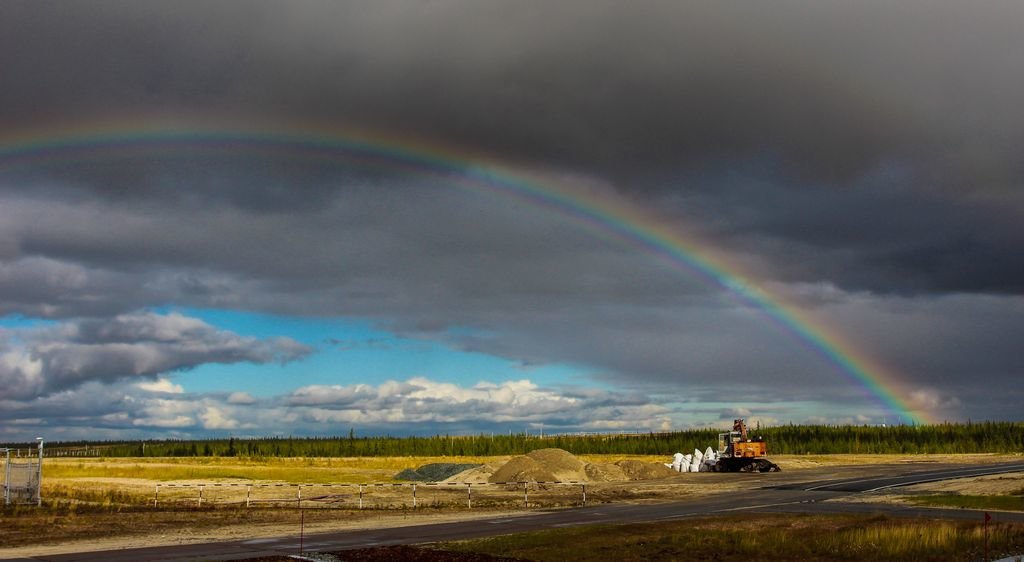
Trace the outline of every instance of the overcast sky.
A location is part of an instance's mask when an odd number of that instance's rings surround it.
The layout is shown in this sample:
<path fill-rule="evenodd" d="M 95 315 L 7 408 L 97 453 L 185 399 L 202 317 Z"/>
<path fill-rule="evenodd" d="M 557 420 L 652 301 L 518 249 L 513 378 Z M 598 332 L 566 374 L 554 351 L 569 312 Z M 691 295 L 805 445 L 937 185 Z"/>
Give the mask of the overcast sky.
<path fill-rule="evenodd" d="M 1017 2 L 603 2 L 426 1 L 290 2 L 5 2 L 0 5 L 0 388 L 0 441 L 235 435 L 529 431 L 629 431 L 721 425 L 738 414 L 765 423 L 894 423 L 907 418 L 758 308 L 729 297 L 728 290 L 567 213 L 497 193 L 463 188 L 454 178 L 491 167 L 631 208 L 723 260 L 771 298 L 783 299 L 867 360 L 913 415 L 935 420 L 1020 419 L 1024 357 L 1020 328 L 1024 315 L 1024 105 L 1024 4 Z M 239 129 L 273 132 L 306 128 L 345 137 L 355 130 L 476 156 L 476 167 L 443 175 L 418 173 L 400 162 L 304 153 L 291 147 L 179 142 L 25 152 L 25 139 L 54 140 L 56 131 Z"/>

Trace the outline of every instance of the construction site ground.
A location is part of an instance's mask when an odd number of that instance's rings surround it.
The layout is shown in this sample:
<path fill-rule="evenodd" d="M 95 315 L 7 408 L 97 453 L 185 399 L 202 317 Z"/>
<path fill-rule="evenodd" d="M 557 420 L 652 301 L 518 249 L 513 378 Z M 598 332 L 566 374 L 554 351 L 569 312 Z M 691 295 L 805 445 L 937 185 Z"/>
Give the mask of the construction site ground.
<path fill-rule="evenodd" d="M 0 524 L 5 530 L 0 539 L 0 558 L 147 546 L 181 544 L 280 536 L 298 533 L 301 522 L 305 534 L 345 529 L 392 527 L 530 513 L 521 507 L 481 508 L 464 507 L 374 510 L 292 509 L 285 508 L 161 509 L 119 509 L 114 505 L 88 505 L 84 502 L 77 510 L 22 507 L 4 509 Z M 890 473 L 898 466 L 956 463 L 979 464 L 1021 459 L 1019 455 L 804 455 L 772 457 L 784 470 L 778 473 L 677 473 L 658 479 L 588 483 L 588 502 L 652 502 L 683 499 L 766 486 L 800 482 L 837 480 Z M 99 486 L 106 490 L 124 490 L 127 494 L 150 493 L 155 484 L 213 481 L 196 479 L 159 481 L 131 476 L 94 477 L 96 466 L 90 466 L 90 476 L 74 477 L 74 470 L 53 470 L 62 476 L 46 479 L 48 490 L 78 490 Z M 974 494 L 1015 493 L 1024 483 L 1022 474 L 992 476 L 921 485 L 924 492 L 949 491 Z M 138 466 L 160 459 L 94 459 L 111 473 L 139 473 Z M 392 460 L 391 474 L 435 459 Z M 336 477 L 366 482 L 359 469 L 348 466 Z M 903 501 L 904 491 L 899 494 L 877 494 L 868 501 Z M 652 463 L 667 462 L 670 456 L 619 459 Z M 73 466 L 92 464 L 70 459 L 53 459 L 48 466 L 63 463 Z M 616 462 L 606 456 L 580 457 L 583 462 Z M 386 471 L 373 462 L 368 471 L 377 479 Z M 511 457 L 472 460 L 496 463 L 507 462 Z M 444 461 L 463 462 L 460 458 L 448 458 Z M 183 462 L 177 458 L 173 464 L 180 468 Z"/>

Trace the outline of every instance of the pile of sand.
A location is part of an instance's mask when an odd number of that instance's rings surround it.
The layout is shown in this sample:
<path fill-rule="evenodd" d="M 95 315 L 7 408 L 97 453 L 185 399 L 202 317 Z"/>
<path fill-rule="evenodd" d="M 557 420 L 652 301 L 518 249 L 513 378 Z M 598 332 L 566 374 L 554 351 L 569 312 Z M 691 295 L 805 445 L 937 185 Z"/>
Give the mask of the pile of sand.
<path fill-rule="evenodd" d="M 492 482 L 543 482 L 566 481 L 605 482 L 658 479 L 672 476 L 677 474 L 660 463 L 646 463 L 638 461 L 621 461 L 615 464 L 593 463 L 586 463 L 570 453 L 561 449 L 550 448 L 536 450 L 524 455 L 514 457 L 503 463 L 493 463 L 468 470 L 449 478 L 446 482 L 466 482 L 473 483 Z"/>
<path fill-rule="evenodd" d="M 622 481 L 630 480 L 630 478 L 617 464 L 595 463 L 588 463 L 585 469 L 586 477 L 587 481 L 601 482 Z"/>
<path fill-rule="evenodd" d="M 664 478 L 673 476 L 677 473 L 663 464 L 655 463 L 648 463 L 632 460 L 626 460 L 617 462 L 616 466 L 624 472 L 628 480 L 648 480 Z"/>
<path fill-rule="evenodd" d="M 533 451 L 523 456 L 514 457 L 493 473 L 490 478 L 490 482 L 539 481 L 560 481 L 583 480 L 587 478 L 586 471 L 587 464 L 570 453 L 561 449 L 549 448 Z"/>
<path fill-rule="evenodd" d="M 489 479 L 492 482 L 553 481 L 560 480 L 552 471 L 547 469 L 543 464 L 528 456 L 517 456 L 512 459 L 494 473 Z"/>

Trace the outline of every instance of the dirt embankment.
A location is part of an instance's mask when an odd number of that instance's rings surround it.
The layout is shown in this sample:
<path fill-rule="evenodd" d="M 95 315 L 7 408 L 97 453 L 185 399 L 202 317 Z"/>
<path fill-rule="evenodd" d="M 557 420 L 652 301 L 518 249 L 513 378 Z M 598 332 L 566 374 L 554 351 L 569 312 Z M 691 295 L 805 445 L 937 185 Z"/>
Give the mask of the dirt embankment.
<path fill-rule="evenodd" d="M 491 463 L 458 474 L 446 480 L 446 482 L 492 483 L 503 482 L 548 482 L 559 481 L 608 482 L 657 479 L 670 477 L 677 474 L 662 464 L 628 460 L 611 463 L 587 463 L 561 448 L 537 449 L 525 455 L 515 457 L 504 463 Z"/>

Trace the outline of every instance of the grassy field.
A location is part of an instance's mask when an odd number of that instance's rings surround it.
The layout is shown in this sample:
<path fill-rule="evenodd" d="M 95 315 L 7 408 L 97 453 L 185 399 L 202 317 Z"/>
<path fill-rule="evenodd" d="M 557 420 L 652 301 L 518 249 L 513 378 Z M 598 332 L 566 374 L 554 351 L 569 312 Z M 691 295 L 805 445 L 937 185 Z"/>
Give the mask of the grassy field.
<path fill-rule="evenodd" d="M 464 488 L 420 486 L 418 510 L 412 510 L 410 487 L 365 488 L 365 511 L 358 509 L 360 497 L 355 487 L 331 489 L 318 483 L 390 483 L 399 471 L 435 462 L 486 463 L 510 457 L 441 457 L 281 458 L 207 457 L 187 458 L 52 458 L 44 462 L 44 508 L 22 506 L 0 509 L 0 548 L 30 544 L 41 539 L 40 529 L 46 529 L 45 539 L 50 542 L 117 536 L 180 536 L 182 529 L 201 530 L 210 537 L 218 528 L 242 523 L 268 526 L 283 525 L 286 533 L 296 516 L 296 488 L 269 486 L 278 483 L 314 484 L 302 490 L 303 507 L 330 507 L 334 509 L 305 509 L 308 516 L 328 524 L 378 517 L 416 518 L 418 514 L 459 517 L 508 510 L 521 511 L 523 491 L 486 487 L 473 490 L 473 510 L 467 509 Z M 927 505 L 991 509 L 1024 509 L 1024 478 L 1017 474 L 952 481 L 920 490 L 904 499 Z M 681 498 L 691 494 L 705 494 L 737 489 L 744 481 L 716 475 L 700 475 L 706 478 L 677 479 L 671 482 L 617 483 L 587 485 L 587 503 Z M 825 474 L 838 474 L 856 465 L 942 462 L 951 460 L 947 456 L 865 455 L 794 455 L 773 457 L 786 469 L 781 475 L 793 475 L 807 469 L 825 469 Z M 530 489 L 530 508 L 576 505 L 581 491 L 571 486 Z M 742 553 L 758 546 L 745 546 L 748 540 L 724 527 L 707 537 L 717 549 L 724 543 Z M 668 460 L 660 456 L 606 454 L 580 456 L 584 461 L 605 463 L 628 459 L 656 462 Z M 799 528 L 811 519 L 802 519 L 788 527 L 781 525 L 767 526 L 764 535 L 805 539 Z M 963 539 L 964 529 L 946 526 L 944 535 L 927 539 L 949 545 Z M 955 461 L 963 463 L 1004 461 L 1003 455 L 961 455 Z M 684 534 L 657 540 L 678 549 L 680 544 L 689 545 Z M 201 509 L 197 509 L 198 485 L 207 486 Z M 317 495 L 337 495 L 336 503 L 318 503 Z M 244 507 L 248 487 L 252 483 L 253 508 Z M 155 486 L 161 485 L 159 508 L 153 508 Z M 858 537 L 852 527 L 842 527 L 847 540 Z M 214 483 L 242 484 L 234 487 L 213 487 Z M 828 546 L 815 543 L 813 554 Z"/>
<path fill-rule="evenodd" d="M 972 560 L 982 557 L 985 536 L 980 524 L 893 519 L 881 516 L 738 515 L 661 523 L 614 526 L 590 526 L 528 533 L 440 545 L 446 549 L 557 562 L 619 560 L 627 561 L 662 560 L 769 561 L 862 560 L 893 562 Z M 992 554 L 1024 552 L 1024 524 L 995 524 L 989 526 L 989 543 Z"/>
<path fill-rule="evenodd" d="M 158 458 L 132 458 L 46 459 L 45 476 L 52 479 L 77 478 L 110 478 L 141 479 L 158 482 L 197 480 L 236 480 L 305 483 L 341 482 L 346 483 L 391 482 L 395 474 L 406 468 L 413 468 L 431 462 L 453 462 L 451 457 L 381 457 L 347 458 L 258 458 L 202 457 Z M 494 457 L 459 457 L 457 462 L 480 463 L 491 461 Z"/>
<path fill-rule="evenodd" d="M 230 508 L 248 500 L 246 486 L 251 484 L 254 506 L 287 506 L 296 496 L 295 488 L 272 487 L 275 483 L 315 485 L 302 490 L 302 497 L 311 499 L 303 507 L 351 508 L 361 505 L 371 509 L 403 509 L 412 505 L 411 490 L 407 487 L 366 488 L 361 502 L 357 488 L 327 488 L 315 484 L 341 484 L 398 483 L 393 477 L 402 470 L 438 462 L 453 462 L 479 464 L 509 459 L 508 457 L 394 457 L 344 458 L 240 458 L 218 457 L 178 458 L 48 458 L 44 464 L 43 508 L 72 515 L 105 510 L 125 511 L 152 506 L 158 494 L 160 508 L 196 508 L 199 485 L 206 485 L 203 507 L 215 505 Z M 420 507 L 452 506 L 456 508 L 465 504 L 466 491 L 462 488 L 424 487 L 420 488 L 418 498 Z M 519 507 L 522 496 L 521 492 L 492 488 L 474 490 L 474 507 Z M 574 489 L 557 487 L 537 495 L 531 500 L 534 504 L 543 501 L 550 506 L 571 504 L 580 493 Z M 627 498 L 637 495 L 619 490 L 607 491 L 591 490 L 591 502 Z M 587 459 L 602 462 L 629 459 L 652 459 L 634 455 L 595 455 Z M 325 495 L 337 496 L 336 500 L 317 502 L 311 498 Z M 214 484 L 234 484 L 234 487 L 215 487 Z"/>
<path fill-rule="evenodd" d="M 45 462 L 46 476 L 53 478 L 103 477 L 108 478 L 139 478 L 157 481 L 212 479 L 240 479 L 244 480 L 318 483 L 331 482 L 363 483 L 392 481 L 394 475 L 406 468 L 413 468 L 430 463 L 464 463 L 479 464 L 510 459 L 508 455 L 498 456 L 457 456 L 344 457 L 340 458 L 293 457 L 149 457 L 47 458 Z M 624 460 L 639 460 L 649 462 L 669 462 L 671 457 L 663 456 L 617 454 L 579 455 L 582 460 L 589 462 L 609 463 Z"/>
<path fill-rule="evenodd" d="M 332 482 L 359 483 L 393 481 L 393 476 L 402 470 L 430 463 L 486 463 L 511 458 L 506 456 L 421 456 L 322 458 L 308 457 L 142 457 L 110 458 L 47 458 L 44 464 L 45 478 L 109 478 L 142 479 L 157 482 L 192 480 L 238 480 L 323 483 Z M 940 462 L 948 460 L 948 455 L 919 455 L 846 454 L 840 455 L 774 455 L 773 459 L 786 469 L 797 469 L 830 466 L 903 462 L 907 460 Z M 638 460 L 648 462 L 670 462 L 672 457 L 665 455 L 590 454 L 578 456 L 581 460 L 597 463 L 611 463 L 623 460 Z M 1020 459 L 1020 455 L 977 454 L 956 456 L 957 462 L 991 462 Z"/>
<path fill-rule="evenodd" d="M 910 502 L 931 507 L 950 507 L 970 509 L 1014 511 L 1024 511 L 1024 496 L 1018 495 L 1001 496 L 997 495 L 938 494 L 926 496 L 912 496 L 907 498 Z"/>
<path fill-rule="evenodd" d="M 51 458 L 44 463 L 43 498 L 56 503 L 84 503 L 105 506 L 141 506 L 152 504 L 156 485 L 161 485 L 160 499 L 171 501 L 176 497 L 186 503 L 197 494 L 195 490 L 175 489 L 166 485 L 231 484 L 342 484 L 395 483 L 394 476 L 404 469 L 418 467 L 428 463 L 449 462 L 482 464 L 510 459 L 508 456 L 486 457 L 442 457 L 291 458 L 198 457 L 80 458 Z M 781 455 L 774 458 L 788 474 L 805 469 L 866 464 L 902 463 L 908 460 L 907 455 Z M 667 457 L 617 454 L 579 455 L 582 460 L 598 463 L 610 463 L 625 459 L 664 463 Z M 957 462 L 994 462 L 1004 455 L 960 455 Z M 238 502 L 245 497 L 244 486 L 231 495 L 209 496 L 210 501 Z M 909 457 L 915 462 L 923 462 L 949 460 L 944 456 L 917 455 Z M 687 492 L 685 483 L 676 483 L 674 490 Z M 978 490 L 965 489 L 956 491 L 966 495 L 976 494 Z M 600 500 L 600 489 L 595 486 L 593 500 Z M 610 499 L 624 499 L 608 490 Z M 309 493 L 329 493 L 331 490 L 310 490 Z M 408 492 L 396 492 L 396 497 L 404 497 Z M 392 506 L 401 506 L 401 502 L 392 502 Z"/>

